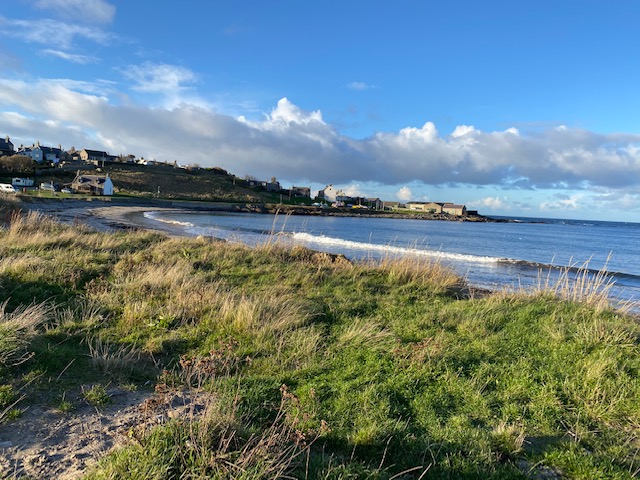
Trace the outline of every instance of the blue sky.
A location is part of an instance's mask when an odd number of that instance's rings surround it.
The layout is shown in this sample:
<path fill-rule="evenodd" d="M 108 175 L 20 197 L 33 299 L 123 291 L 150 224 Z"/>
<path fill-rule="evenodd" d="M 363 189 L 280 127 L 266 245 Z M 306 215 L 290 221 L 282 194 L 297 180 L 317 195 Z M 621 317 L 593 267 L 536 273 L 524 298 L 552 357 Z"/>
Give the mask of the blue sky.
<path fill-rule="evenodd" d="M 220 166 L 237 175 L 279 179 L 284 185 L 311 185 L 314 191 L 332 183 L 349 193 L 380 197 L 387 200 L 454 201 L 487 214 L 640 221 L 640 64 L 636 59 L 640 40 L 640 6 L 636 0 L 476 1 L 234 1 L 10 0 L 0 11 L 0 136 L 10 135 L 14 143 L 72 146 L 205 166 Z"/>

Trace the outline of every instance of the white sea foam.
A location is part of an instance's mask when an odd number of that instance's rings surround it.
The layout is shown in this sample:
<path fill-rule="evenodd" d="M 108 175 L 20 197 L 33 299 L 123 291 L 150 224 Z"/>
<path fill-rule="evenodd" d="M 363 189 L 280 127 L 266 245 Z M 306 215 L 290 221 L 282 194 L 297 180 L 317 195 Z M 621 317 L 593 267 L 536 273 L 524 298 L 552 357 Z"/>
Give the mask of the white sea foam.
<path fill-rule="evenodd" d="M 181 226 L 186 227 L 194 227 L 194 224 L 190 222 L 185 222 L 176 220 L 166 219 L 161 218 L 154 212 L 144 212 L 144 217 L 151 220 L 160 222 L 168 224 Z"/>
<path fill-rule="evenodd" d="M 425 256 L 445 260 L 459 262 L 469 262 L 487 264 L 495 264 L 501 259 L 494 257 L 452 253 L 444 252 L 440 251 L 390 245 L 384 245 L 346 240 L 322 235 L 313 235 L 306 233 L 299 232 L 291 234 L 294 240 L 308 244 L 312 244 L 357 250 L 371 252 L 377 252 L 387 255 L 404 255 Z"/>

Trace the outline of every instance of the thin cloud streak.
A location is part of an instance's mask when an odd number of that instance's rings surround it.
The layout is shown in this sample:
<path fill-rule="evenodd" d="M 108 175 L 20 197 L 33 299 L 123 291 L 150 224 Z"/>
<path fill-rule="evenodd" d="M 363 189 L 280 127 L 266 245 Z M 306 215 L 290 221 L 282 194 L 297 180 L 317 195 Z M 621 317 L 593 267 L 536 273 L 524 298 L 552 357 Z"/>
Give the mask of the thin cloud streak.
<path fill-rule="evenodd" d="M 81 64 L 85 64 L 98 63 L 99 59 L 95 57 L 88 56 L 77 54 L 73 54 L 66 52 L 57 50 L 49 49 L 45 49 L 41 52 L 48 56 L 52 56 L 74 63 Z"/>
<path fill-rule="evenodd" d="M 46 10 L 52 11 L 63 18 L 69 18 L 79 20 L 90 23 L 111 23 L 114 19 L 116 12 L 116 7 L 110 3 L 104 0 L 35 0 L 33 3 L 36 8 Z"/>
<path fill-rule="evenodd" d="M 12 19 L 0 16 L 0 35 L 13 37 L 24 42 L 45 45 L 53 49 L 67 52 L 72 50 L 77 39 L 89 40 L 100 45 L 107 46 L 115 41 L 116 35 L 94 26 L 88 26 L 66 23 L 51 19 L 41 19 L 37 21 Z M 51 32 L 64 32 L 63 34 Z"/>

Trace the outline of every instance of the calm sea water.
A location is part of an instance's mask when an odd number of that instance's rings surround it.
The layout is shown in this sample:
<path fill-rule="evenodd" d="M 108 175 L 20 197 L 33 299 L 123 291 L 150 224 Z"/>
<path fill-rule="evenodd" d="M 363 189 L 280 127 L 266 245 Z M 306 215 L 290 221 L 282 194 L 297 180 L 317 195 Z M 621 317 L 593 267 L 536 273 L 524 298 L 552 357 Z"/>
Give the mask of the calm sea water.
<path fill-rule="evenodd" d="M 629 223 L 521 218 L 509 223 L 482 223 L 347 217 L 274 216 L 257 214 L 146 212 L 143 219 L 151 226 L 163 226 L 177 233 L 194 236 L 202 235 L 237 241 L 253 245 L 265 242 L 275 232 L 282 241 L 304 245 L 317 250 L 343 254 L 352 259 L 374 259 L 398 255 L 420 256 L 437 259 L 465 277 L 470 284 L 489 289 L 520 286 L 538 285 L 541 278 L 553 277 L 558 274 L 560 267 L 587 267 L 594 272 L 605 269 L 615 283 L 611 294 L 620 300 L 640 302 L 640 223 Z"/>

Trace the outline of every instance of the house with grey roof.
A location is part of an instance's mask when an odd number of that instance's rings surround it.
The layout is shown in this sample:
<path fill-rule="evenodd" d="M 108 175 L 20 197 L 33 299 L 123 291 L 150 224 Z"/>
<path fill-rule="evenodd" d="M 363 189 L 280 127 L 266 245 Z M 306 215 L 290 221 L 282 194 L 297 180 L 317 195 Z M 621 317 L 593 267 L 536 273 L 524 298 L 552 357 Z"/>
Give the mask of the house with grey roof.
<path fill-rule="evenodd" d="M 22 147 L 18 150 L 18 154 L 28 156 L 38 163 L 49 162 L 56 164 L 59 162 L 63 153 L 60 146 L 57 148 L 44 146 L 38 141 L 30 147 Z"/>
<path fill-rule="evenodd" d="M 108 174 L 104 176 L 100 175 L 82 175 L 79 171 L 71 184 L 71 189 L 77 193 L 85 193 L 95 195 L 113 195 L 113 184 Z"/>
<path fill-rule="evenodd" d="M 86 149 L 84 149 L 79 152 L 80 159 L 86 162 L 87 161 L 95 160 L 100 161 L 109 161 L 110 155 L 107 153 L 109 152 Z"/>
<path fill-rule="evenodd" d="M 7 135 L 5 139 L 0 139 L 0 156 L 7 155 L 7 156 L 14 155 L 16 152 L 13 144 L 10 140 L 9 136 Z"/>

